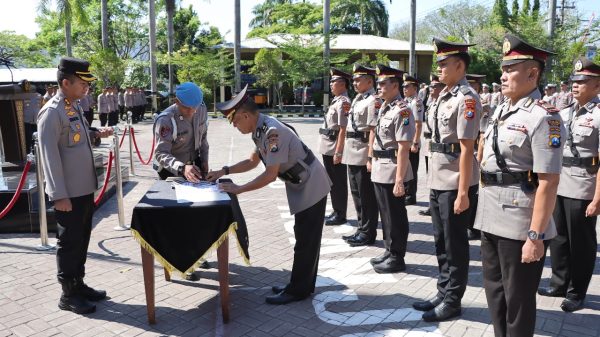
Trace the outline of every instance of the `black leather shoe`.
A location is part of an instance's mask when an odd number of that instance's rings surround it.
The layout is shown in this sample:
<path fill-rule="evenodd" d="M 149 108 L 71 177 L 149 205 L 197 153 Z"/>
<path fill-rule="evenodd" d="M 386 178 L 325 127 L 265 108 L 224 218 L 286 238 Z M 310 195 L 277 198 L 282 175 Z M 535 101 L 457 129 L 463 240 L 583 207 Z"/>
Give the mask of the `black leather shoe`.
<path fill-rule="evenodd" d="M 334 226 L 344 224 L 348 221 L 344 218 L 336 217 L 325 220 L 325 225 L 328 226 Z"/>
<path fill-rule="evenodd" d="M 563 311 L 568 312 L 575 312 L 573 311 L 581 310 L 584 306 L 584 301 L 582 300 L 565 298 L 567 299 L 564 299 L 560 306 Z"/>
<path fill-rule="evenodd" d="M 198 281 L 200 278 L 193 272 L 189 273 L 186 273 L 184 279 L 188 281 Z"/>
<path fill-rule="evenodd" d="M 371 265 L 375 265 L 380 263 L 384 261 L 391 255 L 389 251 L 386 250 L 383 254 L 377 257 L 373 258 L 370 259 L 370 261 Z"/>
<path fill-rule="evenodd" d="M 102 300 L 106 298 L 106 291 L 102 290 L 96 290 L 90 287 L 83 282 L 83 279 L 78 279 L 77 286 L 77 290 L 81 296 L 82 296 L 89 301 L 98 301 Z"/>
<path fill-rule="evenodd" d="M 336 216 L 338 214 L 334 211 L 331 212 L 331 213 L 325 216 L 325 220 L 327 220 Z"/>
<path fill-rule="evenodd" d="M 71 311 L 78 314 L 86 314 L 94 312 L 96 309 L 96 305 L 87 300 L 79 291 L 79 281 L 76 279 L 62 279 L 60 281 L 62 288 L 62 294 L 59 301 L 58 306 L 61 310 Z"/>
<path fill-rule="evenodd" d="M 285 285 L 281 286 L 272 286 L 272 288 L 271 288 L 273 293 L 277 294 L 281 293 L 286 290 L 287 286 L 288 285 Z"/>
<path fill-rule="evenodd" d="M 344 241 L 348 241 L 350 239 L 354 238 L 360 234 L 357 232 L 355 233 L 354 233 L 350 235 L 343 235 L 342 238 Z"/>
<path fill-rule="evenodd" d="M 566 296 L 566 292 L 554 287 L 539 287 L 537 293 L 542 296 L 553 297 L 564 297 Z"/>
<path fill-rule="evenodd" d="M 359 234 L 353 238 L 349 239 L 346 241 L 349 245 L 351 247 L 365 246 L 374 244 L 375 240 L 373 239 L 369 239 Z"/>
<path fill-rule="evenodd" d="M 373 269 L 378 273 L 392 273 L 401 272 L 406 270 L 406 266 L 404 260 L 401 258 L 390 256 L 385 260 L 378 264 L 373 265 Z"/>
<path fill-rule="evenodd" d="M 274 295 L 266 297 L 265 303 L 275 305 L 283 305 L 296 301 L 300 301 L 308 297 L 309 296 L 298 296 L 286 293 L 287 292 L 281 292 L 281 293 Z"/>
<path fill-rule="evenodd" d="M 414 309 L 421 311 L 430 311 L 443 302 L 443 298 L 439 297 L 437 295 L 432 298 L 428 300 L 415 302 L 412 305 Z"/>
<path fill-rule="evenodd" d="M 210 269 L 211 267 L 209 263 L 207 262 L 209 261 L 204 261 L 200 264 L 199 268 L 202 269 Z"/>
<path fill-rule="evenodd" d="M 467 229 L 467 232 L 468 240 L 477 240 L 481 238 L 481 233 L 479 230 L 475 229 Z"/>
<path fill-rule="evenodd" d="M 428 207 L 426 210 L 419 210 L 418 213 L 419 215 L 424 216 L 431 216 L 431 211 Z"/>
<path fill-rule="evenodd" d="M 433 322 L 444 321 L 461 315 L 461 306 L 451 306 L 450 304 L 442 302 L 437 306 L 435 308 L 428 311 L 424 313 L 422 317 L 424 321 L 429 322 Z"/>
<path fill-rule="evenodd" d="M 405 200 L 405 205 L 416 205 L 416 198 L 412 197 L 406 197 Z"/>

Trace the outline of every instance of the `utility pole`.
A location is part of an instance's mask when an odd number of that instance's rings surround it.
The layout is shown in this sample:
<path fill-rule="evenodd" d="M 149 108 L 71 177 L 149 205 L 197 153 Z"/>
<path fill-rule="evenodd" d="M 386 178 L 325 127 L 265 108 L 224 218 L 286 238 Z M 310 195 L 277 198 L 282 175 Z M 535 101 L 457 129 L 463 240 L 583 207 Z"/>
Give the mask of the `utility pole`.
<path fill-rule="evenodd" d="M 234 60 L 235 66 L 234 64 L 235 70 L 235 92 L 238 93 L 241 91 L 241 65 L 240 61 L 241 55 L 240 45 L 241 43 L 240 39 L 241 31 L 240 5 L 240 0 L 235 0 L 235 15 L 234 13 L 235 18 L 234 37 Z"/>
<path fill-rule="evenodd" d="M 548 21 L 548 34 L 551 41 L 553 41 L 554 37 L 555 26 L 556 10 L 556 4 L 557 0 L 549 0 Z M 552 64 L 553 60 L 552 57 L 549 57 L 547 62 L 546 63 L 546 71 L 548 75 L 550 75 L 552 71 Z"/>
<path fill-rule="evenodd" d="M 150 54 L 149 52 L 150 58 L 151 88 L 152 113 L 155 113 L 157 110 L 156 98 L 157 86 L 157 68 L 155 52 L 156 50 L 156 25 L 155 4 L 155 0 L 148 0 L 149 20 L 149 26 Z"/>
<path fill-rule="evenodd" d="M 325 68 L 325 73 L 323 77 L 323 90 L 324 94 L 323 99 L 323 112 L 327 111 L 329 103 L 329 78 L 330 56 L 330 0 L 323 0 L 323 15 L 324 29 L 323 33 L 324 37 L 324 47 L 323 56 Z"/>
<path fill-rule="evenodd" d="M 410 45 L 409 56 L 409 74 L 416 76 L 416 53 L 415 49 L 416 29 L 416 0 L 411 0 L 410 7 L 410 32 L 409 41 Z"/>

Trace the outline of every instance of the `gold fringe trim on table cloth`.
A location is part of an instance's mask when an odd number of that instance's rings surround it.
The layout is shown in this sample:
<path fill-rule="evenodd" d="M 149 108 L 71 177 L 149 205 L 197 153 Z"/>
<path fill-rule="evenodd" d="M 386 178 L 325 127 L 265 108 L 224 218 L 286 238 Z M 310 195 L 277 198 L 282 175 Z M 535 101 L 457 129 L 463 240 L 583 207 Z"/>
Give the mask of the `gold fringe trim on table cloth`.
<path fill-rule="evenodd" d="M 139 233 L 139 232 L 132 228 L 131 231 L 133 237 L 139 244 L 156 258 L 161 265 L 171 273 L 175 270 L 179 272 L 184 277 L 186 273 L 194 272 L 202 263 L 205 259 L 205 256 L 220 246 L 228 237 L 230 233 L 235 236 L 239 254 L 243 257 L 244 261 L 247 265 L 251 265 L 249 258 L 245 254 L 242 249 L 236 234 L 234 233 L 237 229 L 237 222 L 233 222 L 229 227 L 206 251 L 190 268 L 183 272 L 179 270 L 172 265 L 157 252 L 151 245 L 147 243 Z"/>

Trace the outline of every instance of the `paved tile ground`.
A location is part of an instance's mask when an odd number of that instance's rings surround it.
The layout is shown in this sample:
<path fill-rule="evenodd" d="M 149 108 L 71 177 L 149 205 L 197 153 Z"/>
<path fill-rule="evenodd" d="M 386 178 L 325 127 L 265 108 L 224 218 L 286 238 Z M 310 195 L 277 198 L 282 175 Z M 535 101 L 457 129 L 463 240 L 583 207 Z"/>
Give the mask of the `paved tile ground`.
<path fill-rule="evenodd" d="M 110 299 L 99 303 L 95 313 L 85 317 L 59 310 L 57 305 L 60 289 L 55 277 L 55 257 L 53 252 L 41 252 L 34 249 L 39 243 L 38 235 L 0 235 L 0 336 L 345 336 L 493 336 L 482 284 L 479 242 L 471 242 L 471 259 L 468 289 L 463 300 L 464 315 L 459 319 L 437 324 L 424 323 L 411 307 L 412 301 L 434 295 L 437 266 L 434 251 L 430 218 L 419 216 L 416 212 L 428 204 L 423 165 L 420 170 L 418 205 L 407 207 L 411 223 L 407 257 L 407 272 L 390 275 L 378 275 L 372 271 L 367 259 L 382 253 L 381 240 L 374 247 L 350 248 L 339 239 L 342 234 L 352 232 L 355 222 L 339 227 L 324 229 L 317 292 L 311 299 L 283 306 L 272 306 L 264 304 L 264 297 L 270 294 L 270 285 L 287 283 L 292 263 L 293 219 L 288 212 L 283 183 L 276 182 L 261 190 L 240 195 L 240 203 L 248 224 L 250 239 L 251 266 L 245 266 L 233 242 L 230 248 L 231 322 L 225 325 L 221 322 L 216 269 L 201 270 L 201 282 L 188 282 L 175 275 L 172 282 L 165 282 L 161 268 L 156 268 L 156 326 L 147 324 L 140 249 L 129 233 L 112 230 L 117 224 L 116 199 L 112 198 L 96 211 L 87 264 L 86 283 L 109 291 Z M 574 314 L 563 313 L 559 307 L 560 299 L 538 298 L 537 336 L 600 336 L 600 276 L 597 262 L 585 309 Z M 254 147 L 249 137 L 241 135 L 223 119 L 211 120 L 209 131 L 211 166 L 217 168 L 245 158 Z M 125 187 L 125 216 L 130 221 L 132 209 L 155 179 L 151 168 L 140 164 L 135 154 L 136 174 Z M 287 119 L 296 127 L 304 141 L 312 148 L 316 149 L 318 119 Z M 152 126 L 148 121 L 136 125 L 138 143 L 145 160 L 150 149 Z M 234 177 L 234 181 L 245 182 L 261 171 L 257 171 Z M 548 259 L 541 283 L 546 285 L 550 272 Z M 355 219 L 353 204 L 349 202 L 349 219 Z M 129 160 L 128 150 L 121 153 L 125 163 Z"/>

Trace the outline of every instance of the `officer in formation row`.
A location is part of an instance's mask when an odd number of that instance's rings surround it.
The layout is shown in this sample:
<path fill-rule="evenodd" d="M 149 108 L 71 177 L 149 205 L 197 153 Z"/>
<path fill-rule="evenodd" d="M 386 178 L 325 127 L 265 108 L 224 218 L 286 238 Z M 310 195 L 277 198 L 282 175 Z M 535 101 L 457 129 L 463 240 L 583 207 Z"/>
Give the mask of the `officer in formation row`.
<path fill-rule="evenodd" d="M 124 111 L 132 111 L 132 122 L 137 123 L 144 119 L 144 115 L 146 108 L 146 97 L 144 91 L 140 88 L 132 87 L 128 87 L 123 95 L 123 99 Z"/>

